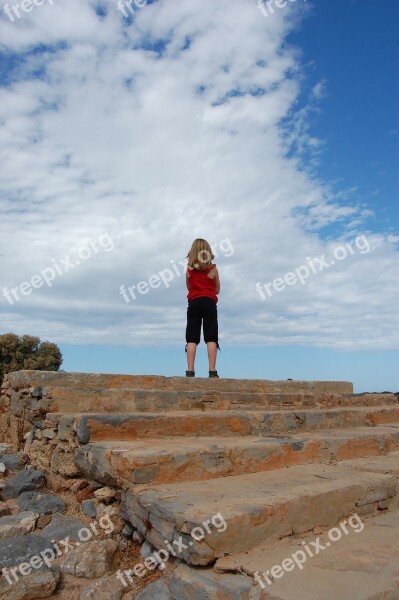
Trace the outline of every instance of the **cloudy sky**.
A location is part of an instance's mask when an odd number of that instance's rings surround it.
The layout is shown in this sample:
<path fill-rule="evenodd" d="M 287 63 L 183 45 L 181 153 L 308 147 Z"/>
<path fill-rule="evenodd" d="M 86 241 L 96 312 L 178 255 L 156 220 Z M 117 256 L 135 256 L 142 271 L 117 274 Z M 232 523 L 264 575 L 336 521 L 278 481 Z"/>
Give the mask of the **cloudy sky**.
<path fill-rule="evenodd" d="M 221 353 L 218 368 L 225 377 L 353 379 L 358 389 L 399 389 L 395 368 L 398 363 L 398 248 L 397 127 L 396 0 L 383 0 L 377 9 L 374 0 L 292 0 L 283 8 L 258 7 L 255 0 L 160 0 L 117 5 L 116 0 L 49 0 L 25 13 L 15 0 L 1 1 L 0 28 L 0 331 L 36 335 L 62 347 L 65 370 L 173 374 L 184 374 L 184 337 L 187 306 L 183 262 L 194 237 L 205 237 L 214 247 L 221 280 L 219 315 Z M 198 374 L 206 375 L 206 363 L 198 363 Z"/>

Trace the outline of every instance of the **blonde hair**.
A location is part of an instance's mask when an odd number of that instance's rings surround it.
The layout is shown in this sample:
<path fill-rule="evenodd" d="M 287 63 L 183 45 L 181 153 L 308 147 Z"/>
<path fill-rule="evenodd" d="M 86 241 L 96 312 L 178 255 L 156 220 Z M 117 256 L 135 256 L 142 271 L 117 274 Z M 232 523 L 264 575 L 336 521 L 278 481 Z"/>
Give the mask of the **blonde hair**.
<path fill-rule="evenodd" d="M 206 271 L 212 267 L 212 261 L 215 257 L 212 252 L 210 245 L 206 240 L 199 238 L 200 239 L 195 239 L 190 249 L 186 258 L 188 258 L 188 264 L 189 266 L 201 271 Z"/>

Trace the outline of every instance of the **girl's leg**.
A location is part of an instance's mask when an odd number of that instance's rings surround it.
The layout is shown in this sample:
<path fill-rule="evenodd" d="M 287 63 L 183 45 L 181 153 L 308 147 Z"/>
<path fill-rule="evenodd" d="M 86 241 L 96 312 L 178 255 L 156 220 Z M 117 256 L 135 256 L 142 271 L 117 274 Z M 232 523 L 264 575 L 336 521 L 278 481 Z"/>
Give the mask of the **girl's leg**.
<path fill-rule="evenodd" d="M 207 343 L 207 347 L 209 366 L 209 371 L 215 371 L 216 369 L 217 346 L 216 342 L 209 342 Z"/>
<path fill-rule="evenodd" d="M 195 371 L 194 366 L 196 353 L 197 345 L 196 343 L 187 343 L 187 359 L 188 371 Z"/>
<path fill-rule="evenodd" d="M 206 303 L 206 307 L 204 311 L 204 339 L 207 345 L 208 358 L 209 362 L 209 371 L 216 371 L 216 361 L 218 345 L 218 330 L 217 307 L 215 302 L 209 298 L 203 298 Z"/>
<path fill-rule="evenodd" d="M 186 344 L 188 371 L 194 372 L 194 366 L 197 346 L 200 341 L 201 323 L 201 314 L 198 308 L 198 302 L 194 300 L 189 303 L 187 311 Z"/>

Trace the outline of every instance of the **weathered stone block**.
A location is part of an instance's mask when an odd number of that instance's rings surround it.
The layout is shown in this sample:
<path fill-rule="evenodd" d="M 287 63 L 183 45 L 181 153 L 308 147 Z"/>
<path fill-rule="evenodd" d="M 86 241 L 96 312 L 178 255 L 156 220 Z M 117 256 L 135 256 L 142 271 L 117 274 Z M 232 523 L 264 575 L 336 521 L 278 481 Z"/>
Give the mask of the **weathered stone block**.
<path fill-rule="evenodd" d="M 44 483 L 45 477 L 43 472 L 32 469 L 30 470 L 23 470 L 9 480 L 4 487 L 3 494 L 6 498 L 15 498 L 25 491 L 32 491 L 40 489 Z"/>
<path fill-rule="evenodd" d="M 0 597 L 9 600 L 29 600 L 35 598 L 46 598 L 51 596 L 55 590 L 59 581 L 60 576 L 60 572 L 59 568 L 54 566 L 50 569 L 43 568 L 38 571 L 31 569 L 31 573 L 19 578 L 16 583 L 11 577 L 12 585 L 3 577 L 0 578 Z"/>
<path fill-rule="evenodd" d="M 58 473 L 67 477 L 72 477 L 77 476 L 81 473 L 75 464 L 74 459 L 74 449 L 57 446 L 52 454 L 51 463 L 51 468 L 54 473 Z"/>
<path fill-rule="evenodd" d="M 39 517 L 37 513 L 26 511 L 24 511 L 14 515 L 0 517 L 0 539 L 13 538 L 32 532 L 35 528 L 36 522 Z"/>
<path fill-rule="evenodd" d="M 251 577 L 239 575 L 221 575 L 216 573 L 211 569 L 203 570 L 199 570 L 180 564 L 173 573 L 169 581 L 169 592 L 173 600 L 191 600 L 194 598 L 197 600 L 219 600 L 221 597 L 224 600 L 249 600 L 253 581 Z"/>
<path fill-rule="evenodd" d="M 174 600 L 171 595 L 167 586 L 163 578 L 161 578 L 147 586 L 136 598 L 136 600 Z M 194 600 L 195 597 L 191 596 L 189 600 Z"/>
<path fill-rule="evenodd" d="M 95 578 L 103 576 L 112 570 L 114 558 L 118 547 L 116 540 L 109 539 L 100 541 L 87 542 L 75 549 L 71 550 L 61 564 L 61 568 L 62 572 L 78 577 L 91 578 Z"/>
<path fill-rule="evenodd" d="M 49 525 L 46 526 L 42 531 L 42 539 L 45 539 L 49 543 L 53 539 L 57 541 L 69 537 L 71 541 L 80 542 L 79 532 L 86 527 L 83 522 L 77 519 L 66 517 L 59 513 L 55 513 Z"/>
<path fill-rule="evenodd" d="M 63 512 L 65 509 L 65 503 L 62 498 L 60 498 L 51 494 L 46 494 L 34 492 L 23 492 L 18 499 L 18 505 L 21 510 L 28 510 L 36 512 L 40 515 L 47 515 L 56 512 Z"/>

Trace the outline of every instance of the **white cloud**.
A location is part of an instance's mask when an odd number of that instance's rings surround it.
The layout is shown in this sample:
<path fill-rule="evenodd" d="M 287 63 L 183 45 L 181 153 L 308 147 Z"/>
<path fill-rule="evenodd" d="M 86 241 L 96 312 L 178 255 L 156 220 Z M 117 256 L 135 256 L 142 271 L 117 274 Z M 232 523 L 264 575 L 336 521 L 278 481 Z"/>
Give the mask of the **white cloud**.
<path fill-rule="evenodd" d="M 0 285 L 11 289 L 107 231 L 116 245 L 112 252 L 99 252 L 67 273 L 10 306 L 5 297 L 0 298 L 1 330 L 35 334 L 61 342 L 141 343 L 181 343 L 184 339 L 186 295 L 184 277 L 176 277 L 168 289 L 162 286 L 126 305 L 119 291 L 120 284 L 135 285 L 184 258 L 193 239 L 199 235 L 215 243 L 228 237 L 236 250 L 231 258 L 218 257 L 221 275 L 220 318 L 222 340 L 240 342 L 281 343 L 296 342 L 344 348 L 391 348 L 397 346 L 397 279 L 394 275 L 397 262 L 396 237 L 365 231 L 374 244 L 369 254 L 350 256 L 337 267 L 262 301 L 254 288 L 257 281 L 267 282 L 342 243 L 349 225 L 353 236 L 361 234 L 371 213 L 351 195 L 357 189 L 335 190 L 314 171 L 323 142 L 308 134 L 312 114 L 326 93 L 324 81 L 316 85 L 309 96 L 309 106 L 296 106 L 304 85 L 297 51 L 283 43 L 301 11 L 282 10 L 265 20 L 252 0 L 161 0 L 137 10 L 134 25 L 129 25 L 111 1 L 105 18 L 95 14 L 95 1 L 58 0 L 10 23 L 2 15 L 0 32 L 4 51 L 19 67 L 9 74 L 10 82 L 0 90 L 1 195 L 0 252 L 2 265 Z M 334 225 L 343 228 L 324 242 L 318 234 L 321 227 Z"/>

